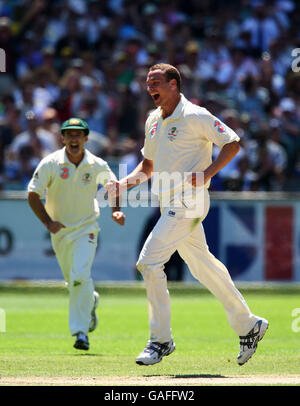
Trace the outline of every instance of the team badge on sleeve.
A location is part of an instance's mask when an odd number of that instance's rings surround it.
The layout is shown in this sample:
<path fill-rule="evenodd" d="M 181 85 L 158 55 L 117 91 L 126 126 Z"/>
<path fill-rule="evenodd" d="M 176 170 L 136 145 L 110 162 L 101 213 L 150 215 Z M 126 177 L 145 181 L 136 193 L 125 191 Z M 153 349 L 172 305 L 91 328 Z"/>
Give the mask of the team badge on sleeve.
<path fill-rule="evenodd" d="M 214 125 L 214 127 L 217 127 L 217 131 L 221 133 L 224 133 L 225 132 L 225 128 L 224 127 L 222 123 L 221 125 L 221 122 L 217 120 L 215 120 Z"/>
<path fill-rule="evenodd" d="M 156 120 L 156 123 L 155 121 L 151 127 L 150 132 L 151 137 L 152 136 L 154 136 L 156 132 L 158 123 Z"/>

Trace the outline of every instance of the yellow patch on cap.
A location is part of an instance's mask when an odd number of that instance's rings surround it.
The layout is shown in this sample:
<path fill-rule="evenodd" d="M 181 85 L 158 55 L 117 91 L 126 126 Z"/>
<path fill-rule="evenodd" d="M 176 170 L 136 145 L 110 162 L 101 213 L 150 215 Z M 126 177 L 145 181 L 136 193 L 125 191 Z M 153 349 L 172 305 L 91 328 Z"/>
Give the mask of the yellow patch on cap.
<path fill-rule="evenodd" d="M 80 123 L 81 122 L 77 119 L 71 119 L 69 122 L 70 125 L 76 125 Z"/>

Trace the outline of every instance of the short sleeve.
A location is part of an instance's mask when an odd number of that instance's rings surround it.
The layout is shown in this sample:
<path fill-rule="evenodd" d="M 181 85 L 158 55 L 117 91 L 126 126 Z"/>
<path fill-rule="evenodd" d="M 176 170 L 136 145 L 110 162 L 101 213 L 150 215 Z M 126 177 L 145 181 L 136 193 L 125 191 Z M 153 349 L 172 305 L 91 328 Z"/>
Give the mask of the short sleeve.
<path fill-rule="evenodd" d="M 104 186 L 111 180 L 117 180 L 116 176 L 115 175 L 112 171 L 107 163 L 108 162 L 103 162 L 100 166 L 98 175 L 97 176 L 97 183 L 102 185 Z"/>
<path fill-rule="evenodd" d="M 145 124 L 145 139 L 144 146 L 141 150 L 141 152 L 145 159 L 153 160 L 153 147 L 150 136 L 151 136 L 151 132 L 155 131 L 156 125 L 157 127 L 157 122 L 153 122 L 149 116 Z"/>
<path fill-rule="evenodd" d="M 31 179 L 28 185 L 28 192 L 36 192 L 41 198 L 43 195 L 45 190 L 49 185 L 51 181 L 51 166 L 50 162 L 44 159 L 39 163 L 39 164 L 35 170 Z"/>
<path fill-rule="evenodd" d="M 219 119 L 208 112 L 207 114 L 201 114 L 200 118 L 203 130 L 203 134 L 205 138 L 215 144 L 221 148 L 226 144 L 236 141 L 240 140 L 239 136 L 229 127 Z"/>

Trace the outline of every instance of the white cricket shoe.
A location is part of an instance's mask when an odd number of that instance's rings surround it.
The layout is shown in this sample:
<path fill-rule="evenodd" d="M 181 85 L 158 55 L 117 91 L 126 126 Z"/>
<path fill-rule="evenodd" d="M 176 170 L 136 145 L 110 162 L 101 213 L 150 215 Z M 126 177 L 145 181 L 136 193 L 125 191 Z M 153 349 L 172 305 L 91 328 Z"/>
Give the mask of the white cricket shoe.
<path fill-rule="evenodd" d="M 264 319 L 259 319 L 256 323 L 252 329 L 246 336 L 240 336 L 240 352 L 237 358 L 237 364 L 241 365 L 245 364 L 252 356 L 255 352 L 257 348 L 258 343 L 264 336 L 269 325 L 268 321 Z"/>
<path fill-rule="evenodd" d="M 82 332 L 79 332 L 78 331 L 76 340 L 74 344 L 74 348 L 84 350 L 89 350 L 89 345 L 88 336 Z"/>
<path fill-rule="evenodd" d="M 98 324 L 98 318 L 96 312 L 96 308 L 98 307 L 99 299 L 99 295 L 95 290 L 94 292 L 94 305 L 91 314 L 91 320 L 89 326 L 89 332 L 91 332 L 95 330 Z"/>
<path fill-rule="evenodd" d="M 154 342 L 148 341 L 148 342 L 145 348 L 139 355 L 136 359 L 136 363 L 140 365 L 152 365 L 157 363 L 161 361 L 163 357 L 163 356 L 167 356 L 171 354 L 175 349 L 175 344 L 173 340 L 172 339 L 168 342 L 164 343 Z"/>

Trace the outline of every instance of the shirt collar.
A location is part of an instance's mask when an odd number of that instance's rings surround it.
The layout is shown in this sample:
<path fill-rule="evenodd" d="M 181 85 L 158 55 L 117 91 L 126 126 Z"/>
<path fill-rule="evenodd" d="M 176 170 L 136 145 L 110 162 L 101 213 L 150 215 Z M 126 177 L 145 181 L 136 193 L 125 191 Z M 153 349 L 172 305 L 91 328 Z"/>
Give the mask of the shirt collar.
<path fill-rule="evenodd" d="M 66 153 L 66 147 L 64 147 L 60 150 L 59 151 L 58 158 L 59 164 L 72 164 L 68 158 L 67 154 Z M 85 153 L 83 158 L 79 165 L 80 166 L 88 164 L 93 164 L 94 162 L 94 160 L 91 153 L 86 149 L 85 148 Z"/>
<path fill-rule="evenodd" d="M 59 164 L 70 163 L 70 162 L 67 157 L 65 150 L 65 147 L 64 147 L 58 151 L 58 160 Z"/>
<path fill-rule="evenodd" d="M 171 115 L 166 118 L 165 120 L 174 119 L 178 119 L 181 115 L 183 111 L 185 105 L 187 101 L 187 100 L 183 94 L 181 93 L 180 92 L 181 97 L 179 102 Z M 159 106 L 160 110 L 160 115 L 162 116 L 161 106 L 160 108 Z"/>

